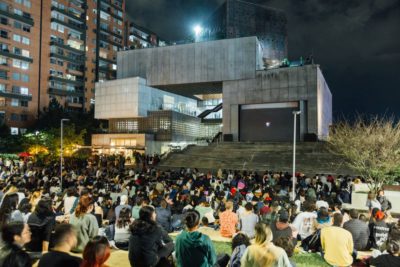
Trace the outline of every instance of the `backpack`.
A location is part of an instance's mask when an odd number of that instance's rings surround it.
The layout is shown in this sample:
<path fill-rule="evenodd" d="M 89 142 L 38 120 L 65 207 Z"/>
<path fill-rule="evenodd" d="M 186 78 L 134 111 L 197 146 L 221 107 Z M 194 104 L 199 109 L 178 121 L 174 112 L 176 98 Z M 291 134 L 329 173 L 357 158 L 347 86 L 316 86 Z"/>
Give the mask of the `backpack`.
<path fill-rule="evenodd" d="M 315 233 L 306 238 L 302 241 L 301 245 L 305 251 L 320 252 L 322 251 L 321 239 L 320 234 L 321 234 L 321 230 L 319 228 Z"/>

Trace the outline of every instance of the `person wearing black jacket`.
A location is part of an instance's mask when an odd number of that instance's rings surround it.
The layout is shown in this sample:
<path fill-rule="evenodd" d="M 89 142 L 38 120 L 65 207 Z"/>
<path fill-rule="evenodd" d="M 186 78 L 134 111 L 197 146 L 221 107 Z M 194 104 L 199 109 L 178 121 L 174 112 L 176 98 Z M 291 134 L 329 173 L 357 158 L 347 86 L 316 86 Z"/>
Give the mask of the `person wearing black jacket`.
<path fill-rule="evenodd" d="M 32 262 L 29 256 L 22 248 L 26 243 L 30 242 L 31 238 L 31 233 L 28 225 L 21 222 L 12 222 L 8 224 L 2 226 L 2 238 L 5 244 L 0 250 L 0 267 L 5 267 L 9 266 L 16 267 L 32 267 Z"/>
<path fill-rule="evenodd" d="M 165 262 L 167 257 L 172 253 L 174 246 L 172 240 L 165 231 L 165 230 L 156 223 L 156 215 L 154 207 L 150 206 L 143 206 L 139 212 L 139 219 L 134 221 L 130 228 L 131 232 L 131 235 L 129 243 L 129 259 L 131 266 L 140 267 L 153 267 Z"/>
<path fill-rule="evenodd" d="M 52 208 L 52 200 L 47 197 L 43 197 L 38 203 L 36 207 L 34 212 L 29 216 L 28 220 L 28 224 L 32 232 L 32 239 L 30 243 L 26 246 L 28 251 L 37 252 L 47 252 L 48 250 L 51 234 L 55 227 L 55 215 Z"/>

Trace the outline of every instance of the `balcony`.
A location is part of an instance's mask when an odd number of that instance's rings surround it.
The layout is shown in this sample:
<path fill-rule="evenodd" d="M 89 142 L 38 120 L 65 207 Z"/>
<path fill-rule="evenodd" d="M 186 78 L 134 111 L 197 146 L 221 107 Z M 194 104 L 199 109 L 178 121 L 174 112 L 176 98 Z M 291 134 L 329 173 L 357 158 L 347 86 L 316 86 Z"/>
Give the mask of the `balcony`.
<path fill-rule="evenodd" d="M 119 6 L 111 1 L 112 0 L 103 0 L 101 1 L 110 5 L 114 8 L 119 10 L 119 11 L 123 12 L 123 10 L 121 6 Z"/>
<path fill-rule="evenodd" d="M 116 61 L 105 58 L 104 58 L 100 56 L 99 59 L 99 60 L 104 61 L 111 64 L 117 64 Z"/>
<path fill-rule="evenodd" d="M 78 108 L 82 108 L 83 106 L 83 104 L 81 103 L 77 103 L 67 102 L 65 103 L 66 107 Z"/>
<path fill-rule="evenodd" d="M 82 91 L 70 91 L 62 89 L 55 88 L 51 87 L 48 88 L 48 93 L 53 95 L 66 96 L 84 96 L 84 92 Z"/>
<path fill-rule="evenodd" d="M 105 7 L 101 6 L 100 9 L 102 11 L 106 13 L 115 18 L 123 21 L 124 20 L 123 17 L 121 17 L 118 15 L 112 12 L 112 11 L 111 7 Z"/>
<path fill-rule="evenodd" d="M 50 41 L 50 45 L 54 45 L 64 49 L 66 49 L 73 52 L 79 54 L 83 54 L 81 55 L 85 54 L 85 51 L 74 48 L 70 46 L 53 40 L 54 41 Z"/>
<path fill-rule="evenodd" d="M 81 24 L 73 22 L 72 20 L 68 20 L 67 22 L 60 20 L 56 18 L 51 18 L 51 22 L 55 22 L 73 30 L 80 31 L 80 32 L 84 32 L 86 29 L 86 28 L 85 24 Z"/>
<path fill-rule="evenodd" d="M 34 59 L 20 55 L 14 54 L 16 53 L 12 53 L 7 49 L 3 50 L 0 50 L 0 55 L 11 58 L 13 58 L 21 60 L 32 63 Z"/>
<path fill-rule="evenodd" d="M 49 81 L 56 81 L 64 83 L 72 84 L 74 85 L 83 86 L 84 84 L 84 80 L 82 79 L 73 80 L 62 77 L 56 76 L 52 76 L 52 74 L 49 78 Z"/>
<path fill-rule="evenodd" d="M 99 34 L 100 39 L 99 37 L 99 39 L 112 45 L 122 48 L 122 43 L 118 43 L 114 41 L 111 40 L 105 36 L 101 34 Z"/>
<path fill-rule="evenodd" d="M 85 22 L 84 13 L 83 13 L 79 15 L 72 13 L 65 9 L 61 9 L 57 7 L 53 6 L 51 6 L 51 10 L 53 11 L 57 11 L 58 13 L 63 14 L 63 15 L 74 19 L 77 20 L 81 21 L 83 23 Z"/>
<path fill-rule="evenodd" d="M 56 53 L 50 53 L 50 57 L 53 57 L 68 61 L 73 63 L 77 63 L 84 64 L 85 59 L 84 57 L 82 58 L 74 57 L 63 55 Z"/>
<path fill-rule="evenodd" d="M 122 39 L 122 32 L 121 34 L 111 31 L 108 29 L 101 27 L 100 26 L 100 31 L 104 32 L 104 33 L 112 35 L 118 38 Z M 92 31 L 95 33 L 97 33 L 97 30 L 95 29 Z"/>
<path fill-rule="evenodd" d="M 6 91 L 0 91 L 0 97 L 11 98 L 13 98 L 23 100 L 30 101 L 32 100 L 32 96 L 31 94 L 25 95 L 27 94 L 21 94 L 20 92 Z"/>
<path fill-rule="evenodd" d="M 7 8 L 9 9 L 7 10 L 0 9 L 0 15 L 1 15 L 17 20 L 27 24 L 31 26 L 34 26 L 34 20 L 31 18 L 26 16 L 22 16 L 15 14 L 14 13 L 11 8 Z"/>

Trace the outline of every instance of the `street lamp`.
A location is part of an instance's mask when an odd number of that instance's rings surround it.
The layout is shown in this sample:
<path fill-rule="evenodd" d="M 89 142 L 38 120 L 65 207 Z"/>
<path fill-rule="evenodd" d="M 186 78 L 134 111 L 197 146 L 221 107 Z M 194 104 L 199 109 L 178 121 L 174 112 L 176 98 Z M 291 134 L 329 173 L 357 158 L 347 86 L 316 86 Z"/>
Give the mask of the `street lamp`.
<path fill-rule="evenodd" d="M 292 186 L 292 197 L 293 201 L 295 201 L 296 193 L 295 195 L 295 190 L 296 178 L 295 173 L 296 155 L 296 139 L 297 119 L 297 115 L 301 115 L 301 111 L 293 111 L 294 119 L 294 124 L 293 147 L 293 167 Z"/>
<path fill-rule="evenodd" d="M 61 120 L 60 138 L 60 183 L 61 193 L 62 191 L 63 179 L 62 175 L 63 167 L 63 123 L 69 121 L 69 119 L 64 119 L 66 118 L 62 119 Z"/>

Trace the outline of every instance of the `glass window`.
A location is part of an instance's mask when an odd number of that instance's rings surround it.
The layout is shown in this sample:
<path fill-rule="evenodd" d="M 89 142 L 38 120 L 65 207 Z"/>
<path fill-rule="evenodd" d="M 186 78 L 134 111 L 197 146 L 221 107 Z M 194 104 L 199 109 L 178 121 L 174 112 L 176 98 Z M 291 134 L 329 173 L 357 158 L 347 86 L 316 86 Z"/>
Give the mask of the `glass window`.
<path fill-rule="evenodd" d="M 24 107 L 28 107 L 28 101 L 22 100 L 20 102 L 20 106 Z"/>
<path fill-rule="evenodd" d="M 21 23 L 18 21 L 14 20 L 14 24 L 13 22 L 14 28 L 19 29 L 23 28 L 22 27 L 22 23 Z"/>
<path fill-rule="evenodd" d="M 20 106 L 19 105 L 19 103 L 18 99 L 13 99 L 15 98 L 11 99 L 11 106 L 16 107 Z"/>
<path fill-rule="evenodd" d="M 22 49 L 22 56 L 26 57 L 30 57 L 30 51 L 28 50 Z"/>
<path fill-rule="evenodd" d="M 25 45 L 30 45 L 30 39 L 26 37 L 22 37 L 22 43 L 27 44 Z"/>
<path fill-rule="evenodd" d="M 21 55 L 22 54 L 21 49 L 17 47 L 13 47 L 13 50 L 14 54 L 19 55 Z"/>
<path fill-rule="evenodd" d="M 21 76 L 21 80 L 24 82 L 29 82 L 29 75 L 25 74 L 22 74 Z"/>
<path fill-rule="evenodd" d="M 5 17 L 0 17 L 0 23 L 4 25 L 8 25 L 8 19 Z"/>
<path fill-rule="evenodd" d="M 21 61 L 16 59 L 13 59 L 13 67 L 17 68 L 21 68 Z"/>
<path fill-rule="evenodd" d="M 12 73 L 12 79 L 17 81 L 20 80 L 20 73 Z"/>
<path fill-rule="evenodd" d="M 28 0 L 24 0 L 24 6 L 28 8 L 31 8 L 31 2 Z"/>
<path fill-rule="evenodd" d="M 22 4 L 23 1 L 21 0 L 15 0 L 13 1 L 17 4 Z"/>
<path fill-rule="evenodd" d="M 26 32 L 30 32 L 30 28 L 31 30 L 30 26 L 26 25 L 23 25 L 22 28 L 22 30 Z"/>
<path fill-rule="evenodd" d="M 21 61 L 21 69 L 26 70 L 30 69 L 29 68 L 29 63 L 24 61 Z"/>
<path fill-rule="evenodd" d="M 29 95 L 29 89 L 26 87 L 20 87 L 20 94 L 27 95 Z"/>
<path fill-rule="evenodd" d="M 23 12 L 19 9 L 14 8 L 14 14 L 21 16 L 23 16 Z"/>
<path fill-rule="evenodd" d="M 17 42 L 21 42 L 21 36 L 17 34 L 14 34 L 13 36 L 13 40 Z"/>
<path fill-rule="evenodd" d="M 10 134 L 13 135 L 18 135 L 18 128 L 16 127 L 10 127 Z M 13 120 L 13 116 L 12 115 L 16 115 L 17 114 L 11 114 L 11 120 L 12 118 Z M 15 119 L 15 116 L 14 117 Z"/>
<path fill-rule="evenodd" d="M 0 84 L 0 91 L 4 92 L 6 88 L 6 85 L 4 84 Z"/>
<path fill-rule="evenodd" d="M 0 56 L 0 65 L 7 65 L 7 58 L 3 56 Z"/>

